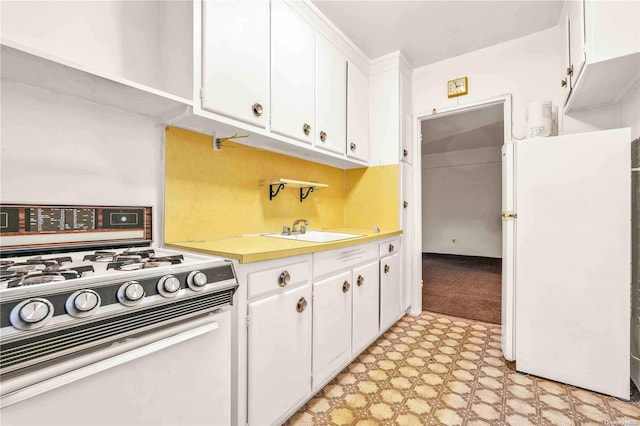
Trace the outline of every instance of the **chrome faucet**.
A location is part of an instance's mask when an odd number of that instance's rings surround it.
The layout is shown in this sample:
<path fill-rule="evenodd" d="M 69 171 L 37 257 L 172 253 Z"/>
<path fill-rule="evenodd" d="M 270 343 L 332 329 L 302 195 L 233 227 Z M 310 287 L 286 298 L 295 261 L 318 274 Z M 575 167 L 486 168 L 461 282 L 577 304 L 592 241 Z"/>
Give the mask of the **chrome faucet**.
<path fill-rule="evenodd" d="M 307 228 L 305 227 L 309 225 L 309 221 L 305 219 L 296 219 L 293 224 L 292 228 L 291 233 L 305 233 Z M 305 223 L 301 227 L 299 231 L 298 231 L 297 227 L 299 223 Z"/>

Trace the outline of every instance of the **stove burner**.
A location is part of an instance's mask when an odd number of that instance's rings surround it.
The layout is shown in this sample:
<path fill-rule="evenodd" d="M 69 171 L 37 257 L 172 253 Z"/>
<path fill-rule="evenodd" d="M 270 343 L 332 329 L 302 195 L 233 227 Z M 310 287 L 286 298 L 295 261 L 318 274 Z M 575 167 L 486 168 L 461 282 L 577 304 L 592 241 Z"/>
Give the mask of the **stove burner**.
<path fill-rule="evenodd" d="M 39 264 L 33 263 L 16 263 L 4 269 L 10 272 L 14 272 L 18 274 L 23 274 L 28 273 L 34 271 L 40 271 L 45 270 L 47 266 L 43 263 Z"/>
<path fill-rule="evenodd" d="M 113 262 L 126 262 L 141 261 L 143 258 L 143 256 L 134 254 L 119 254 L 113 257 Z"/>
<path fill-rule="evenodd" d="M 142 269 L 144 264 L 144 262 L 139 261 L 142 259 L 127 259 L 110 262 L 107 266 L 107 270 L 111 269 L 127 271 Z"/>
<path fill-rule="evenodd" d="M 55 258 L 48 258 L 44 259 L 40 256 L 33 258 L 27 260 L 26 263 L 44 264 L 48 266 L 51 266 L 56 264 L 59 265 L 64 264 L 62 263 L 72 262 L 72 258 L 68 256 Z"/>
<path fill-rule="evenodd" d="M 111 262 L 113 258 L 116 254 L 116 252 L 108 251 L 96 251 L 94 254 L 90 255 L 85 255 L 83 259 L 84 261 L 107 262 Z"/>
<path fill-rule="evenodd" d="M 169 264 L 178 264 L 183 263 L 184 259 L 184 255 L 178 254 L 180 255 L 175 255 L 159 257 L 151 257 L 146 261 L 149 262 L 169 262 Z"/>
<path fill-rule="evenodd" d="M 55 273 L 49 273 L 45 274 L 29 275 L 21 279 L 21 285 L 31 285 L 62 281 L 66 280 L 65 276 Z"/>

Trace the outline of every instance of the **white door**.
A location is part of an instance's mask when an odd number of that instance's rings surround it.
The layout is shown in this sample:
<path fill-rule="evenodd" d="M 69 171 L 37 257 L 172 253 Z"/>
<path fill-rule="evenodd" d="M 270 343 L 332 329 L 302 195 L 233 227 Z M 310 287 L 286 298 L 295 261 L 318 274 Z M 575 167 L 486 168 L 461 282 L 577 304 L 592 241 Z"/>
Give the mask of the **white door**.
<path fill-rule="evenodd" d="M 315 131 L 314 126 L 314 30 L 281 1 L 272 1 L 271 6 L 271 130 L 276 133 L 310 143 L 314 140 Z"/>
<path fill-rule="evenodd" d="M 353 292 L 353 317 L 352 355 L 358 354 L 363 351 L 370 342 L 378 335 L 379 327 L 379 274 L 378 261 L 354 269 L 352 286 Z"/>
<path fill-rule="evenodd" d="M 340 51 L 323 37 L 318 35 L 316 39 L 316 65 L 315 82 L 316 126 L 314 142 L 316 147 L 344 155 L 346 151 L 346 139 L 347 69 L 346 60 Z"/>
<path fill-rule="evenodd" d="M 513 142 L 506 142 L 502 148 L 502 211 L 503 215 L 502 222 L 502 262 L 501 285 L 502 289 L 501 298 L 501 325 L 502 329 L 501 340 L 501 346 L 504 357 L 510 361 L 515 360 L 515 325 L 514 308 L 515 302 L 514 273 L 515 259 L 514 244 L 515 220 L 512 216 L 514 209 L 514 159 L 513 154 L 514 146 Z"/>
<path fill-rule="evenodd" d="M 249 325 L 248 330 L 248 419 L 250 425 L 263 425 L 275 423 L 282 414 L 287 412 L 309 396 L 311 388 L 311 287 L 307 285 L 289 290 L 248 304 Z"/>
<path fill-rule="evenodd" d="M 400 278 L 400 253 L 396 254 L 380 259 L 380 297 L 381 301 L 380 312 L 380 330 L 387 330 L 399 318 L 400 312 L 401 294 L 402 294 Z"/>
<path fill-rule="evenodd" d="M 319 281 L 313 284 L 314 307 L 313 312 L 313 390 L 317 389 L 343 364 L 349 360 L 351 353 L 351 332 L 352 278 L 351 270 L 324 280 Z"/>
<path fill-rule="evenodd" d="M 202 58 L 202 86 L 204 90 L 202 101 L 202 108 L 210 111 L 265 128 L 269 121 L 269 2 L 257 2 L 249 0 L 235 1 L 216 1 L 203 1 Z"/>
<path fill-rule="evenodd" d="M 629 128 L 520 141 L 515 145 L 516 243 L 516 358 L 517 370 L 625 399 L 629 399 L 630 307 L 630 241 L 631 237 L 630 132 Z"/>
<path fill-rule="evenodd" d="M 348 62 L 347 81 L 347 156 L 368 162 L 369 158 L 369 91 L 368 76 L 354 64 Z"/>

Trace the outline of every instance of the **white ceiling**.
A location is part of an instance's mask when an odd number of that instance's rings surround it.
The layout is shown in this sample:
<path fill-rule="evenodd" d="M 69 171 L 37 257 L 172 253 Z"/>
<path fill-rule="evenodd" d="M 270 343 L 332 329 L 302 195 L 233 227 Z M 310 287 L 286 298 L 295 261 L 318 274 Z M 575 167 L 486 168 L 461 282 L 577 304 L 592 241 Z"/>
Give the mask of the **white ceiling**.
<path fill-rule="evenodd" d="M 369 0 L 365 1 L 339 0 L 311 0 L 315 5 L 348 37 L 371 59 L 399 50 L 404 54 L 414 68 L 422 66 L 546 29 L 557 25 L 563 1 L 559 0 L 548 1 L 544 0 L 524 1 L 509 0 L 497 1 Z"/>
<path fill-rule="evenodd" d="M 447 152 L 493 146 L 499 146 L 503 144 L 504 136 L 504 115 L 502 103 L 482 108 L 424 120 L 421 124 L 422 144 L 422 154 L 429 154 Z"/>

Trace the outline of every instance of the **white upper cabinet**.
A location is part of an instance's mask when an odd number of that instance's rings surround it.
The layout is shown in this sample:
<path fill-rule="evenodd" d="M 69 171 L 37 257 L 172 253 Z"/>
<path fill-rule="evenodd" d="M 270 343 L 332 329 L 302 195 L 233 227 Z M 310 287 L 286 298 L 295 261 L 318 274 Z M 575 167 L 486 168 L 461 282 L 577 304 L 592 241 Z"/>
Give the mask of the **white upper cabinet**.
<path fill-rule="evenodd" d="M 347 74 L 346 59 L 342 53 L 322 36 L 316 35 L 316 61 L 315 84 L 316 118 L 316 128 L 314 142 L 316 147 L 345 155 L 346 142 Z"/>
<path fill-rule="evenodd" d="M 269 2 L 245 0 L 237 1 L 208 0 L 203 2 L 202 59 L 202 109 L 223 115 L 264 128 L 268 126 L 269 118 Z"/>
<path fill-rule="evenodd" d="M 368 162 L 369 158 L 369 84 L 368 75 L 350 61 L 347 72 L 347 156 Z"/>
<path fill-rule="evenodd" d="M 563 78 L 560 81 L 562 93 L 562 99 L 564 103 L 567 100 L 571 91 L 571 79 L 566 74 L 571 65 L 569 40 L 570 26 L 570 22 L 568 14 L 562 16 L 560 23 L 561 35 L 561 60 L 560 67 L 561 71 L 559 75 Z"/>
<path fill-rule="evenodd" d="M 275 133 L 294 138 L 303 142 L 312 143 L 315 134 L 314 119 L 314 30 L 282 2 L 274 1 L 271 5 L 271 130 Z"/>
<path fill-rule="evenodd" d="M 569 54 L 570 64 L 566 71 L 569 81 L 571 89 L 576 86 L 578 77 L 582 70 L 585 63 L 584 40 L 584 5 L 583 1 L 569 1 L 567 5 L 569 28 Z"/>
<path fill-rule="evenodd" d="M 638 24 L 640 17 L 640 1 L 587 1 L 566 1 L 561 18 L 562 29 L 564 33 L 562 39 L 562 52 L 569 51 L 569 66 L 563 69 L 562 79 L 570 88 L 565 105 L 565 113 L 580 110 L 617 104 L 624 100 L 625 96 L 640 80 L 640 28 Z"/>

